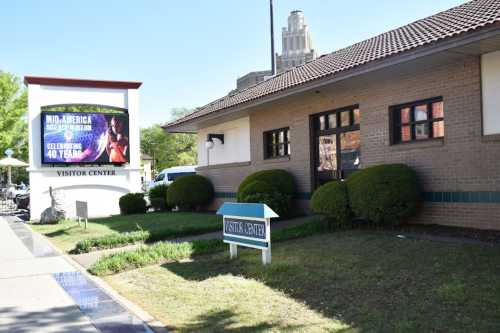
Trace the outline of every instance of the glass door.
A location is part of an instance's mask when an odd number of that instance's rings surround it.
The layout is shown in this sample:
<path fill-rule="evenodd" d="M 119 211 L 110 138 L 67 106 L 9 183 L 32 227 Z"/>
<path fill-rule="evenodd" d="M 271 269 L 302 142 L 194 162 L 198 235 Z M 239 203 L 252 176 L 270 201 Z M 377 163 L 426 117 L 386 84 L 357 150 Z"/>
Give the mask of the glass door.
<path fill-rule="evenodd" d="M 343 179 L 360 168 L 360 145 L 359 108 L 354 106 L 316 115 L 311 118 L 313 131 L 314 155 L 314 186 L 315 188 L 329 181 Z"/>

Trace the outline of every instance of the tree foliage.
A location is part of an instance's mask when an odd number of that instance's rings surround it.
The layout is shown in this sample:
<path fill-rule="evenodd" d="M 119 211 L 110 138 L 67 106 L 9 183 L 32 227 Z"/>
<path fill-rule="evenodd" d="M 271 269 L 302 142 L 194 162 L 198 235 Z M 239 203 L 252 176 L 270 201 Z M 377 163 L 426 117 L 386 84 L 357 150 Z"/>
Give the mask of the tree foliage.
<path fill-rule="evenodd" d="M 155 159 L 155 170 L 159 171 L 168 167 L 184 165 L 194 165 L 197 163 L 196 142 L 196 134 L 167 133 L 157 124 L 146 128 L 141 129 L 141 152 L 149 155 Z M 192 110 L 185 108 L 174 108 L 171 112 L 175 119 L 181 117 L 186 114 L 191 112 Z"/>
<path fill-rule="evenodd" d="M 4 153 L 7 148 L 11 148 L 14 152 L 14 157 L 28 162 L 28 133 L 27 110 L 27 92 L 18 78 L 9 73 L 0 71 L 0 158 L 5 157 Z M 28 178 L 25 168 L 14 168 L 12 172 L 12 179 L 15 184 L 21 181 L 27 182 Z M 5 170 L 0 171 L 5 172 Z"/>
<path fill-rule="evenodd" d="M 27 92 L 23 87 L 19 79 L 12 74 L 0 71 L 0 152 L 2 156 L 7 148 L 13 149 L 14 153 L 14 157 L 27 161 L 28 157 L 28 134 L 27 111 Z"/>

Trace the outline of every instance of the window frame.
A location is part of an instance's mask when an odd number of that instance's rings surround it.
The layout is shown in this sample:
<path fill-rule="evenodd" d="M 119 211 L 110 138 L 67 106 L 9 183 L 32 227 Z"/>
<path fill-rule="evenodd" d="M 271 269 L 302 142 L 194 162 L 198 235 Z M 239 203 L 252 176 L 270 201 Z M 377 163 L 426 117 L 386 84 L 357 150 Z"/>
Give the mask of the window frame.
<path fill-rule="evenodd" d="M 291 146 L 290 137 L 290 127 L 284 127 L 280 128 L 266 131 L 263 132 L 263 147 L 264 157 L 263 155 L 264 160 L 276 159 L 290 157 L 290 144 Z M 269 135 L 276 134 L 279 138 L 280 132 L 284 132 L 283 136 L 284 140 L 283 142 L 273 143 L 268 142 Z M 279 150 L 280 146 L 283 146 L 284 155 L 279 155 Z M 270 147 L 272 147 L 272 154 L 270 154 Z"/>
<path fill-rule="evenodd" d="M 391 106 L 390 105 L 389 110 L 390 145 L 412 144 L 422 142 L 440 140 L 444 140 L 445 135 L 438 137 L 434 137 L 433 128 L 432 124 L 443 121 L 443 127 L 445 121 L 444 110 L 444 100 L 442 96 L 435 97 Z M 415 120 L 415 108 L 421 105 L 426 105 L 427 109 L 427 119 L 418 121 Z M 416 139 L 416 125 L 426 124 L 429 135 L 429 137 L 425 139 Z M 409 113 L 410 121 L 403 123 L 401 120 L 396 124 L 396 112 L 401 112 L 401 109 L 409 108 L 410 112 Z M 434 118 L 432 105 L 438 102 L 443 103 L 443 117 Z M 410 127 L 410 141 L 402 141 L 401 137 L 397 142 L 396 137 L 401 136 L 401 130 L 405 125 Z M 398 118 L 401 118 L 400 114 Z"/>

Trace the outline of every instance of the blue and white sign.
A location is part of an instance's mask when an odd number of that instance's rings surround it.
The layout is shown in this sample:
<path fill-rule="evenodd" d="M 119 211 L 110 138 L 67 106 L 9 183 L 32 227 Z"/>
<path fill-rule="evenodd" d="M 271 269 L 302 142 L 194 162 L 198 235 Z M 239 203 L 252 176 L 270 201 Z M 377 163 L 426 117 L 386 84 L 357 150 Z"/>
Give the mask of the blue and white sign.
<path fill-rule="evenodd" d="M 216 213 L 223 216 L 223 242 L 230 244 L 230 257 L 234 259 L 237 255 L 237 247 L 238 245 L 262 250 L 262 258 L 263 264 L 267 264 L 271 262 L 271 242 L 270 219 L 278 217 L 276 213 L 265 204 L 247 203 L 224 203 Z"/>

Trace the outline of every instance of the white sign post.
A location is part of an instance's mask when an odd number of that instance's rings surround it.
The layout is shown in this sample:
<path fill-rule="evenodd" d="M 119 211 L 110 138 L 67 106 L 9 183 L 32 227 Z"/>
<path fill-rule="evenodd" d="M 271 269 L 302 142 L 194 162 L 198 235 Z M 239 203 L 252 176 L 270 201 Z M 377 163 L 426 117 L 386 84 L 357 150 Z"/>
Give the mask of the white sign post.
<path fill-rule="evenodd" d="M 265 204 L 241 203 L 225 203 L 216 213 L 223 216 L 223 242 L 229 244 L 230 258 L 233 259 L 237 257 L 237 246 L 243 246 L 262 250 L 262 261 L 264 265 L 271 263 L 271 237 L 270 220 L 279 216 Z"/>
<path fill-rule="evenodd" d="M 83 201 L 76 201 L 76 215 L 78 219 L 78 223 L 80 227 L 81 223 L 81 218 L 85 219 L 85 229 L 87 229 L 88 217 L 88 206 L 87 202 Z"/>

